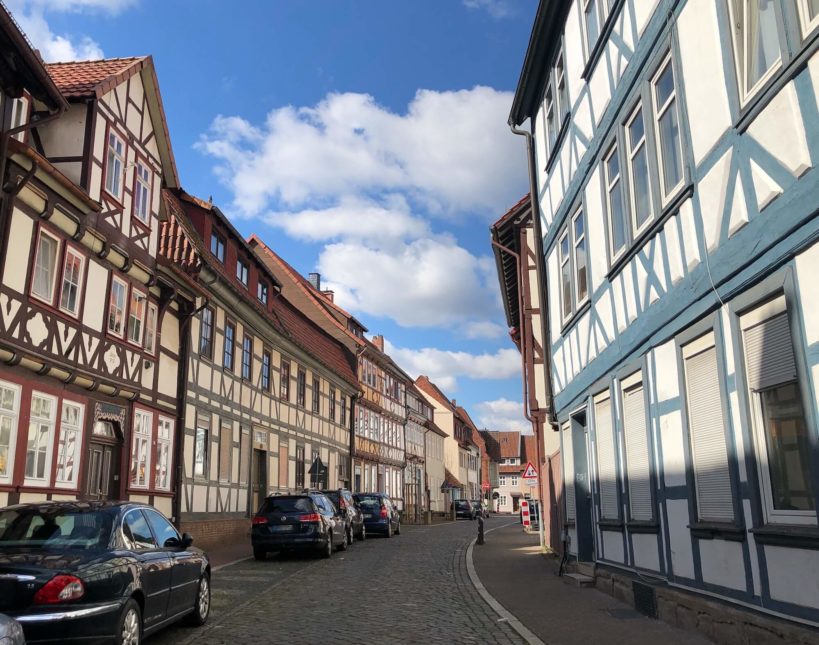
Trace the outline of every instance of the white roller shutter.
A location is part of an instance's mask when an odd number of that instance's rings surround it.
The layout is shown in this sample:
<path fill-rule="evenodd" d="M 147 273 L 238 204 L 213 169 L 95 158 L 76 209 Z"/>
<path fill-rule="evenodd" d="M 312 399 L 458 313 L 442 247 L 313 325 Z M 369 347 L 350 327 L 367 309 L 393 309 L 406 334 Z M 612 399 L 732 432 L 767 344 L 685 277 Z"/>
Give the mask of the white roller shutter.
<path fill-rule="evenodd" d="M 612 419 L 611 399 L 606 397 L 601 400 L 595 402 L 595 432 L 598 467 L 598 479 L 600 494 L 601 518 L 606 519 L 620 519 L 617 493 L 618 487 L 616 465 L 616 446 L 614 438 Z"/>
<path fill-rule="evenodd" d="M 709 334 L 683 349 L 686 376 L 688 420 L 694 469 L 698 514 L 700 521 L 734 521 L 734 510 L 721 396 L 717 363 L 717 357 L 713 333 Z"/>
<path fill-rule="evenodd" d="M 744 330 L 744 343 L 748 384 L 750 389 L 758 391 L 797 380 L 797 373 L 787 313 L 783 312 Z"/>
<path fill-rule="evenodd" d="M 564 483 L 566 510 L 566 519 L 573 522 L 576 518 L 575 481 L 573 457 L 572 435 L 569 422 L 562 427 L 563 453 Z"/>
<path fill-rule="evenodd" d="M 649 521 L 653 519 L 648 434 L 647 430 L 643 387 L 641 383 L 623 391 L 623 409 L 628 481 L 629 489 L 631 519 Z"/>

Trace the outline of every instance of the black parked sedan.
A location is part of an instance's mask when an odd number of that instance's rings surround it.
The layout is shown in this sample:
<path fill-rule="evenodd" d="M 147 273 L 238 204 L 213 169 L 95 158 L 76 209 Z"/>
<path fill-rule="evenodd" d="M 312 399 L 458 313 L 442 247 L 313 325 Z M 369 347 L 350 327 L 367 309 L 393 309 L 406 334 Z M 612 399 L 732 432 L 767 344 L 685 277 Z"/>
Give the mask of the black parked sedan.
<path fill-rule="evenodd" d="M 167 519 L 152 506 L 123 502 L 45 502 L 0 508 L 0 611 L 17 619 L 23 626 L 27 642 L 89 640 L 138 645 L 143 637 L 184 616 L 193 624 L 201 625 L 207 620 L 210 608 L 210 564 L 204 552 L 191 546 L 192 539 L 187 533 L 181 536 Z"/>
<path fill-rule="evenodd" d="M 302 551 L 311 550 L 329 558 L 335 549 L 345 550 L 348 545 L 344 518 L 324 494 L 317 492 L 308 492 L 303 494 L 285 495 L 276 495 L 267 497 L 252 521 L 251 540 L 254 556 L 258 560 L 264 560 L 270 552 Z"/>

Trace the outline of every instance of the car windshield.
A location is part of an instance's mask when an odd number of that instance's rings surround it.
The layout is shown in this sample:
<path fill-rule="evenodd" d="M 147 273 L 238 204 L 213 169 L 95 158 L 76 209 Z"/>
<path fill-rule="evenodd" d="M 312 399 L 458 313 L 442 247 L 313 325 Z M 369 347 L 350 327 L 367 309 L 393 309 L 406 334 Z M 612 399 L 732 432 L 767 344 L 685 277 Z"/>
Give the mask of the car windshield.
<path fill-rule="evenodd" d="M 101 548 L 107 545 L 110 537 L 113 519 L 111 514 L 104 511 L 70 507 L 33 506 L 24 508 L 10 508 L 0 512 L 0 548 L 24 547 L 30 549 L 88 549 Z"/>
<path fill-rule="evenodd" d="M 381 499 L 376 496 L 356 496 L 356 498 L 362 508 L 380 508 L 381 504 Z"/>
<path fill-rule="evenodd" d="M 458 501 L 455 501 L 455 504 L 456 508 L 465 508 L 469 510 L 470 506 L 469 502 L 462 500 Z"/>
<path fill-rule="evenodd" d="M 322 493 L 330 499 L 333 504 L 337 507 L 339 506 L 339 498 L 340 496 L 338 491 L 326 491 Z"/>
<path fill-rule="evenodd" d="M 261 514 L 282 513 L 312 513 L 314 510 L 311 501 L 308 497 L 279 497 L 275 498 L 270 498 L 266 499 L 260 511 Z"/>

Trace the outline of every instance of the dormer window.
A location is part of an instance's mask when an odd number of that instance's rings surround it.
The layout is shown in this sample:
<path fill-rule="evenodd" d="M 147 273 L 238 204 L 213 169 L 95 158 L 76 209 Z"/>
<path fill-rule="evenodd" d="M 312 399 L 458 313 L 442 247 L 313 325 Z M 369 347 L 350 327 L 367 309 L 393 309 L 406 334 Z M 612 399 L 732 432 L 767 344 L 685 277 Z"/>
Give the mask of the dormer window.
<path fill-rule="evenodd" d="M 125 150 L 125 146 L 122 140 L 115 132 L 109 132 L 108 145 L 105 188 L 108 193 L 120 200 L 122 196 Z"/>
<path fill-rule="evenodd" d="M 260 302 L 266 305 L 268 301 L 268 285 L 260 280 L 257 285 L 257 297 Z"/>
<path fill-rule="evenodd" d="M 136 180 L 134 188 L 134 214 L 143 224 L 150 224 L 151 177 L 150 169 L 144 164 L 140 162 L 136 164 Z"/>
<path fill-rule="evenodd" d="M 236 277 L 247 289 L 248 285 L 248 277 L 249 273 L 248 266 L 243 260 L 237 258 L 236 267 Z"/>
<path fill-rule="evenodd" d="M 220 262 L 224 263 L 225 255 L 225 240 L 216 233 L 212 233 L 211 238 L 211 243 L 210 248 L 211 252 Z"/>

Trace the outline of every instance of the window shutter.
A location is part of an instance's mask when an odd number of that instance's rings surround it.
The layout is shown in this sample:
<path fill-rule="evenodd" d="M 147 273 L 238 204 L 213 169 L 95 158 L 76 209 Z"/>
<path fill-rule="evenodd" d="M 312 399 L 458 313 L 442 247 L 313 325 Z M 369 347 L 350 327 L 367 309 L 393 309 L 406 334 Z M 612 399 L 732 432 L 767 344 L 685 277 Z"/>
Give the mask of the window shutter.
<path fill-rule="evenodd" d="M 718 372 L 716 348 L 712 345 L 706 349 L 685 359 L 689 429 L 691 442 L 699 519 L 703 521 L 734 521 L 733 495 L 730 476 Z"/>
<path fill-rule="evenodd" d="M 601 511 L 601 517 L 605 519 L 618 519 L 620 515 L 617 494 L 618 486 L 616 466 L 616 447 L 614 436 L 612 420 L 611 399 L 606 397 L 605 399 L 595 403 L 596 440 Z"/>
<path fill-rule="evenodd" d="M 746 358 L 748 384 L 751 390 L 760 391 L 781 384 L 797 380 L 797 373 L 787 313 L 783 312 L 744 330 L 744 342 Z"/>
<path fill-rule="evenodd" d="M 570 424 L 566 424 L 563 428 L 563 454 L 566 510 L 567 510 L 566 519 L 573 522 L 576 518 L 575 485 L 575 475 L 573 458 L 572 434 Z"/>
<path fill-rule="evenodd" d="M 650 471 L 650 462 L 648 436 L 646 424 L 643 390 L 643 386 L 640 384 L 623 392 L 623 399 L 624 427 L 629 487 L 631 519 L 648 521 L 653 519 Z"/>

